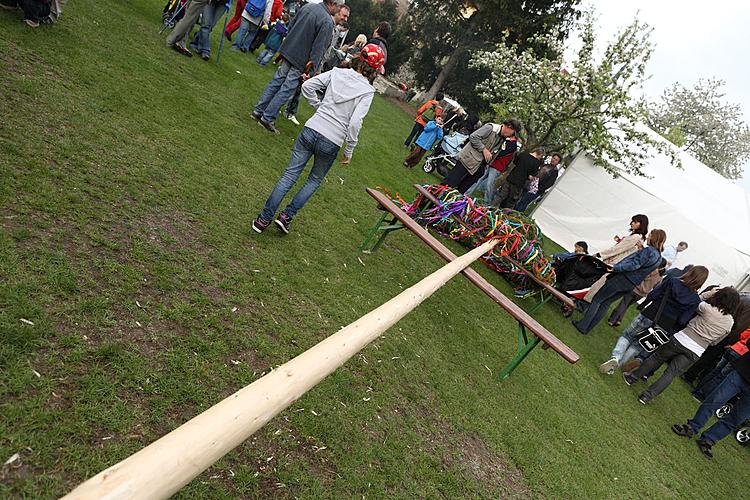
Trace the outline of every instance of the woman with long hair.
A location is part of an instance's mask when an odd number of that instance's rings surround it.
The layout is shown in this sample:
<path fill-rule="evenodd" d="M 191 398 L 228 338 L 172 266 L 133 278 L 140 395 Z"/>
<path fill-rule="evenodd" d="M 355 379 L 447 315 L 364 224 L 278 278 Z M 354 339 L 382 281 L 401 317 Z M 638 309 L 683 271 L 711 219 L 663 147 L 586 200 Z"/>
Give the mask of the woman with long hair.
<path fill-rule="evenodd" d="M 667 363 L 667 367 L 659 379 L 642 392 L 638 399 L 642 404 L 646 404 L 668 387 L 674 378 L 682 373 L 698 360 L 708 346 L 716 344 L 728 335 L 733 325 L 733 315 L 739 303 L 739 293 L 732 287 L 726 287 L 705 292 L 701 298 L 705 300 L 699 304 L 696 315 L 687 326 L 678 332 L 666 343 L 657 348 L 638 368 L 631 372 L 624 372 L 623 377 L 626 383 L 630 385 L 643 377 L 659 368 L 662 364 Z"/>
<path fill-rule="evenodd" d="M 630 255 L 610 268 L 611 272 L 606 275 L 606 281 L 594 296 L 582 319 L 578 321 L 573 321 L 574 326 L 583 334 L 588 334 L 605 315 L 609 307 L 613 302 L 632 290 L 652 271 L 657 267 L 661 259 L 661 254 L 666 237 L 665 231 L 658 229 L 653 229 L 649 234 L 646 247 Z"/>
<path fill-rule="evenodd" d="M 649 220 L 647 216 L 643 214 L 637 214 L 632 217 L 629 227 L 630 234 L 624 237 L 615 236 L 616 244 L 608 248 L 595 253 L 594 256 L 600 259 L 607 265 L 613 266 L 628 256 L 638 251 L 643 248 L 648 233 Z M 605 283 L 606 277 L 605 275 L 593 284 L 582 300 L 576 300 L 576 308 L 584 312 L 592 301 L 594 296 Z"/>
<path fill-rule="evenodd" d="M 624 330 L 613 348 L 610 359 L 599 366 L 599 371 L 610 375 L 614 373 L 615 368 L 622 366 L 636 356 L 642 354 L 643 350 L 637 340 L 637 335 L 653 325 L 656 319 L 656 324 L 671 335 L 685 327 L 695 313 L 701 300 L 697 292 L 704 284 L 710 271 L 704 266 L 694 266 L 689 272 L 679 278 L 667 277 L 647 295 L 643 309 Z M 663 302 L 662 314 L 655 318 Z"/>

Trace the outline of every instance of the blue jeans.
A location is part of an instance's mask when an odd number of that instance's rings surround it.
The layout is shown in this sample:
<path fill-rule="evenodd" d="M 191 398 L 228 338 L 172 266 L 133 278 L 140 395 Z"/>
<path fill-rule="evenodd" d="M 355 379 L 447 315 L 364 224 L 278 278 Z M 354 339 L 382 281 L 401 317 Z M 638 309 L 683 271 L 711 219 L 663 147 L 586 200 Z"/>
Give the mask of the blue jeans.
<path fill-rule="evenodd" d="M 714 445 L 729 434 L 737 427 L 750 417 L 750 385 L 736 370 L 732 370 L 722 382 L 710 393 L 699 407 L 694 417 L 687 422 L 694 432 L 698 433 L 719 408 L 739 393 L 740 398 L 734 405 L 732 411 L 726 416 L 718 421 L 702 434 L 701 438 L 705 439 Z"/>
<path fill-rule="evenodd" d="M 232 45 L 233 48 L 242 50 L 244 53 L 248 50 L 259 28 L 259 25 L 254 24 L 243 18 L 235 40 Z"/>
<path fill-rule="evenodd" d="M 472 193 L 478 189 L 483 189 L 484 200 L 487 204 L 491 203 L 495 187 L 495 183 L 500 173 L 499 171 L 494 168 L 487 166 L 483 175 L 479 178 L 475 184 L 468 189 L 465 193 L 466 196 L 471 196 Z"/>
<path fill-rule="evenodd" d="M 702 398 L 711 393 L 734 368 L 731 362 L 741 356 L 732 349 L 727 349 L 719 361 L 714 369 L 702 377 L 693 393 L 697 397 Z"/>
<path fill-rule="evenodd" d="M 313 129 L 304 127 L 294 144 L 290 161 L 266 202 L 260 215 L 261 219 L 268 221 L 272 220 L 285 195 L 289 192 L 301 175 L 310 157 L 314 157 L 312 168 L 304 184 L 283 211 L 291 218 L 302 208 L 318 188 L 332 165 L 341 147 L 335 144 Z"/>
<path fill-rule="evenodd" d="M 537 199 L 538 195 L 537 193 L 533 193 L 526 191 L 524 191 L 523 195 L 516 204 L 514 208 L 515 210 L 520 212 L 524 212 L 533 201 Z"/>
<path fill-rule="evenodd" d="M 271 61 L 276 52 L 269 49 L 265 48 L 259 55 L 256 60 L 260 65 L 265 66 Z"/>
<path fill-rule="evenodd" d="M 280 109 L 290 98 L 297 88 L 302 71 L 295 68 L 286 60 L 282 60 L 272 79 L 267 85 L 254 109 L 255 113 L 262 115 L 261 118 L 268 123 L 273 123 L 278 115 Z"/>
<path fill-rule="evenodd" d="M 194 49 L 203 55 L 210 55 L 210 39 L 211 33 L 216 24 L 227 11 L 226 4 L 207 4 L 203 10 L 203 18 L 201 26 L 190 45 Z"/>
<path fill-rule="evenodd" d="M 640 345 L 635 339 L 636 335 L 652 325 L 653 321 L 639 313 L 623 331 L 611 353 L 611 358 L 618 360 L 618 366 L 622 366 L 629 361 L 643 350 Z"/>
<path fill-rule="evenodd" d="M 583 333 L 588 333 L 594 328 L 607 312 L 611 304 L 635 287 L 624 275 L 615 273 L 616 274 L 610 274 L 606 282 L 594 296 L 591 303 L 585 313 L 583 318 L 574 325 Z"/>

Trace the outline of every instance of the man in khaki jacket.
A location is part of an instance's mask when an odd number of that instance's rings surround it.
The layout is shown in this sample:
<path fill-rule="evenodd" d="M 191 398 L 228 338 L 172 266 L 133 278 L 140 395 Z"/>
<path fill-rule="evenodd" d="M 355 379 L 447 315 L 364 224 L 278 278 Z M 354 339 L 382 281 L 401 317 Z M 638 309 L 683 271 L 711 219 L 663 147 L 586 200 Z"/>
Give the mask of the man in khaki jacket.
<path fill-rule="evenodd" d="M 513 137 L 521 129 L 521 125 L 515 120 L 508 120 L 500 124 L 488 123 L 479 128 L 469 136 L 469 141 L 459 153 L 457 157 L 457 161 L 455 166 L 441 183 L 453 187 L 463 194 L 482 177 L 487 166 L 498 152 L 500 146 L 506 138 Z"/>

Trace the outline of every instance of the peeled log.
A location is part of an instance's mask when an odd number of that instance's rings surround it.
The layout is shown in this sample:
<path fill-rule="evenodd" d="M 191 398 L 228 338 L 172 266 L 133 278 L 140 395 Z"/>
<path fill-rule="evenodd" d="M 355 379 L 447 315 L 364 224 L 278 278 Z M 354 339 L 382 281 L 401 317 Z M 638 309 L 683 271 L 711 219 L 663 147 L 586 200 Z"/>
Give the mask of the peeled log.
<path fill-rule="evenodd" d="M 402 318 L 453 277 L 493 248 L 497 240 L 488 241 L 433 273 L 387 302 L 251 384 L 241 389 L 158 440 L 117 464 L 103 471 L 76 487 L 64 499 L 93 499 L 168 498 L 250 436 L 376 338 Z"/>

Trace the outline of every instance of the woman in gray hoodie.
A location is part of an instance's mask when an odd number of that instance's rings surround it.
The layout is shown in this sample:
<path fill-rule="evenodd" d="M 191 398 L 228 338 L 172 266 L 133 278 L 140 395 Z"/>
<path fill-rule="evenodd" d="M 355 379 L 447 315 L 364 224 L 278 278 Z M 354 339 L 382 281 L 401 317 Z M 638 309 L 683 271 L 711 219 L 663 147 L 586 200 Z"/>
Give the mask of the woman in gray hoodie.
<path fill-rule="evenodd" d="M 302 86 L 302 93 L 316 112 L 306 123 L 294 145 L 290 161 L 266 202 L 264 208 L 252 224 L 253 230 L 260 233 L 268 227 L 285 196 L 301 175 L 309 159 L 313 157 L 313 166 L 304 184 L 274 221 L 283 234 L 288 234 L 290 223 L 296 214 L 316 191 L 332 165 L 341 147 L 346 143 L 341 164 L 349 165 L 363 120 L 369 110 L 375 90 L 371 83 L 385 59 L 382 49 L 374 44 L 367 44 L 352 62 L 350 68 L 336 68 L 307 80 Z M 318 97 L 317 91 L 326 91 L 322 99 Z"/>

